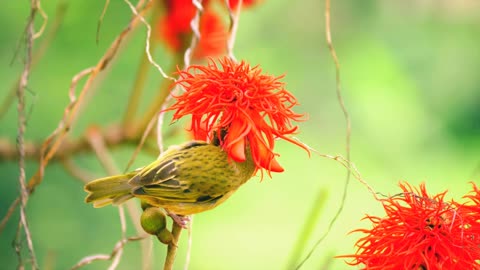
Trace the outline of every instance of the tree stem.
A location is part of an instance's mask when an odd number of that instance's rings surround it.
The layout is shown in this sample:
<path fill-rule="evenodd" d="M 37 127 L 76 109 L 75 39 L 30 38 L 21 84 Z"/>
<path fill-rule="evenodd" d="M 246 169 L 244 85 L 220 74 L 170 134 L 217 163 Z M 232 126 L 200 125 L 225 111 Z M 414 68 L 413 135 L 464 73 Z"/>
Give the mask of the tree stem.
<path fill-rule="evenodd" d="M 183 228 L 174 221 L 172 227 L 172 234 L 173 238 L 172 242 L 168 245 L 166 259 L 165 258 L 164 270 L 172 270 L 173 268 L 174 263 L 178 246 L 178 240 L 179 240 L 182 229 Z"/>

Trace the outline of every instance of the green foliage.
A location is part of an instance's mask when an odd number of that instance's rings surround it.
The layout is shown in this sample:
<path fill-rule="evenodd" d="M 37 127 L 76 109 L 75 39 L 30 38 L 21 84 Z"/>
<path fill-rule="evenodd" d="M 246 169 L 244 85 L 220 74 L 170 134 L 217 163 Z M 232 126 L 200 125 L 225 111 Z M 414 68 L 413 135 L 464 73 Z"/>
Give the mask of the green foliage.
<path fill-rule="evenodd" d="M 372 1 L 367 5 L 349 1 L 334 1 L 332 8 L 332 34 L 339 58 L 346 105 L 352 116 L 352 159 L 364 178 L 377 190 L 385 194 L 397 193 L 397 181 L 406 179 L 414 185 L 425 181 L 433 194 L 449 188 L 451 196 L 459 197 L 469 190 L 468 181 L 480 182 L 480 176 L 473 171 L 478 164 L 480 121 L 478 86 L 480 66 L 478 4 L 470 7 L 451 2 L 452 9 L 411 3 Z M 319 189 L 327 189 L 329 195 L 313 238 L 308 241 L 307 249 L 323 234 L 339 204 L 345 171 L 338 163 L 314 156 L 309 159 L 304 151 L 280 142 L 278 151 L 284 172 L 262 182 L 250 181 L 219 208 L 195 217 L 191 269 L 280 269 L 284 266 Z M 237 58 L 247 60 L 276 75 L 286 74 L 287 88 L 297 96 L 303 111 L 309 114 L 309 121 L 301 124 L 299 139 L 323 153 L 344 155 L 344 120 L 336 99 L 334 67 L 324 40 L 323 4 L 312 0 L 298 2 L 271 0 L 242 13 L 235 49 Z M 85 68 L 94 65 L 130 18 L 129 8 L 121 1 L 112 1 L 103 23 L 99 45 L 95 44 L 96 25 L 104 4 L 100 1 L 70 1 L 64 23 L 43 58 L 33 70 L 27 92 L 27 104 L 32 110 L 27 127 L 26 140 L 42 140 L 55 128 L 68 101 L 68 89 L 73 75 Z M 121 235 L 116 207 L 95 209 L 84 203 L 83 184 L 73 178 L 57 163 L 46 168 L 44 181 L 29 200 L 27 215 L 41 269 L 51 261 L 54 269 L 68 269 L 86 255 L 110 252 Z M 140 26 L 120 53 L 86 106 L 82 109 L 79 121 L 72 129 L 73 137 L 80 136 L 88 125 L 120 122 L 143 49 L 145 28 Z M 303 269 L 317 269 L 327 255 L 352 253 L 355 236 L 346 234 L 353 229 L 364 226 L 360 221 L 364 213 L 379 214 L 381 208 L 362 185 L 352 180 L 344 210 L 332 232 L 305 265 Z M 9 65 L 22 34 L 29 8 L 14 1 L 6 1 L 0 10 L 0 25 L 4 26 L 0 38 L 0 79 L 3 83 L 1 101 L 19 76 L 22 66 L 21 54 Z M 18 193 L 18 170 L 16 162 L 1 161 L 0 212 L 1 217 Z M 5 269 L 14 269 L 18 261 L 10 242 L 14 239 L 18 217 L 16 213 L 0 236 L 0 261 Z M 119 269 L 135 269 L 140 263 L 139 243 L 127 244 Z M 13 105 L 1 121 L 0 136 L 16 141 L 16 113 Z M 75 159 L 79 165 L 101 176 L 105 174 L 92 154 L 82 154 Z M 112 152 L 122 169 L 133 151 L 130 146 Z M 156 92 L 161 76 L 151 67 L 147 95 Z M 158 270 L 163 261 L 166 246 L 155 242 L 154 265 Z M 180 242 L 176 266 L 181 269 L 187 246 L 186 233 Z M 154 56 L 162 66 L 169 66 L 172 57 L 160 49 Z M 43 1 L 42 5 L 53 18 L 56 3 Z M 346 269 L 345 263 L 337 259 L 330 264 L 331 269 Z M 37 164 L 30 161 L 27 165 L 27 179 L 36 171 Z M 154 157 L 141 155 L 134 165 L 146 164 Z M 94 263 L 83 269 L 105 269 L 106 263 Z M 135 234 L 133 226 L 129 224 L 128 235 Z M 141 105 L 149 104 L 145 98 Z"/>

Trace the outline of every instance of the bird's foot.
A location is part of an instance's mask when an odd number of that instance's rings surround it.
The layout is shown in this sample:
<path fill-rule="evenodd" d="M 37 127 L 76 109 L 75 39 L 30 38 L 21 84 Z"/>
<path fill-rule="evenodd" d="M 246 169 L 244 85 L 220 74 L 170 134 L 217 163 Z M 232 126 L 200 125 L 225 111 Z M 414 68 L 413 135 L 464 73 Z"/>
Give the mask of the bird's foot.
<path fill-rule="evenodd" d="M 174 221 L 176 223 L 181 227 L 184 229 L 188 229 L 188 226 L 191 220 L 191 217 L 189 216 L 183 216 L 179 215 L 169 212 L 168 213 L 168 214 Z"/>

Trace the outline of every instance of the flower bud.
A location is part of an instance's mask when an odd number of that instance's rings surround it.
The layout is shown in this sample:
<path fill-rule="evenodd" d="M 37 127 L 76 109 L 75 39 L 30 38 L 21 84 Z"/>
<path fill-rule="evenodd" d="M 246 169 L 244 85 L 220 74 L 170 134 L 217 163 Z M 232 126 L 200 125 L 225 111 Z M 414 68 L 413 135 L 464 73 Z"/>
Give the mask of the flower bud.
<path fill-rule="evenodd" d="M 173 236 L 171 232 L 168 229 L 164 228 L 157 234 L 157 239 L 158 237 L 159 241 L 165 244 L 170 244 L 173 240 Z"/>
<path fill-rule="evenodd" d="M 155 235 L 160 232 L 160 231 L 166 227 L 166 218 L 165 214 L 161 209 L 153 207 L 150 207 L 145 209 L 141 216 L 140 220 L 142 228 L 148 233 L 154 235 Z"/>

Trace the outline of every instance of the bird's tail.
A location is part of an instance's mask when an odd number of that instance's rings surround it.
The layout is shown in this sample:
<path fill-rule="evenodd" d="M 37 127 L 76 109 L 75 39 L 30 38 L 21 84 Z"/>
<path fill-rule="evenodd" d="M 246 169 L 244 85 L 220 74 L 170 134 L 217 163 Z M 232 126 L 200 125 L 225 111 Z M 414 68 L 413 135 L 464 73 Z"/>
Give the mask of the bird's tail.
<path fill-rule="evenodd" d="M 127 200 L 133 197 L 131 193 L 132 186 L 130 186 L 128 182 L 136 173 L 131 173 L 123 175 L 118 175 L 97 179 L 91 182 L 87 183 L 84 187 L 85 191 L 89 193 L 85 199 L 87 203 L 93 202 L 93 206 L 96 208 L 102 207 L 111 204 L 117 205 L 122 203 Z"/>

